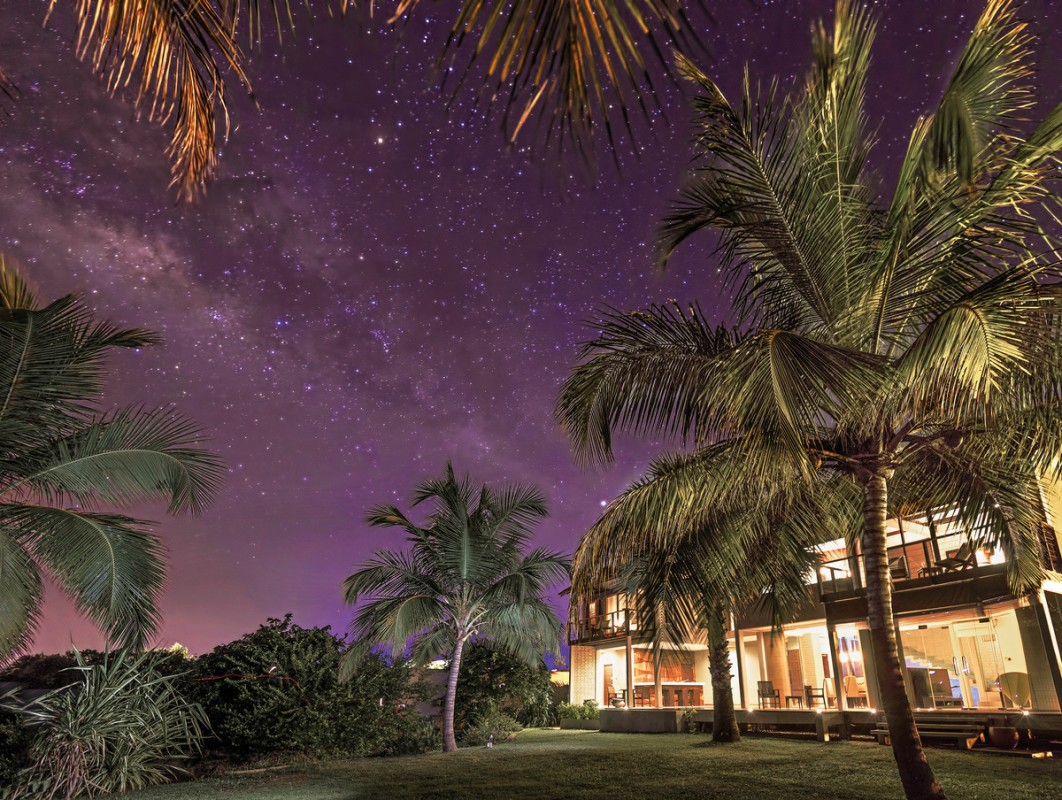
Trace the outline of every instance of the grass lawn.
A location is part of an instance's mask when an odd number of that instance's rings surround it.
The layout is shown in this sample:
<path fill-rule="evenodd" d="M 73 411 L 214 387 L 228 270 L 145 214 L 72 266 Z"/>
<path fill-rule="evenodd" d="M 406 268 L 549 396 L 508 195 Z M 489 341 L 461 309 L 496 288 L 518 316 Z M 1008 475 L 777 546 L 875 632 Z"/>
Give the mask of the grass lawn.
<path fill-rule="evenodd" d="M 223 798 L 227 800 L 335 800 L 411 798 L 422 800 L 577 800 L 589 798 L 638 798 L 696 800 L 831 800 L 903 800 L 890 748 L 864 742 L 816 742 L 768 737 L 747 739 L 735 746 L 711 746 L 704 736 L 678 735 L 602 734 L 597 732 L 528 730 L 519 734 L 516 742 L 494 747 L 463 750 L 453 754 L 322 762 L 262 773 L 163 786 L 127 795 L 131 800 L 184 800 L 188 798 Z M 1046 760 L 932 749 L 928 757 L 952 800 L 1058 800 L 1062 795 L 1062 760 Z"/>

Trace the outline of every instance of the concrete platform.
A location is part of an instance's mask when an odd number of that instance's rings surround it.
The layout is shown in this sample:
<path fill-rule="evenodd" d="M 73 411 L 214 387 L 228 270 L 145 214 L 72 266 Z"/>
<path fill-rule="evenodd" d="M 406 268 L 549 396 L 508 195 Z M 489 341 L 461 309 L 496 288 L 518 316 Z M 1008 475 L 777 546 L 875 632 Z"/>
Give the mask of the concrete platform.
<path fill-rule="evenodd" d="M 627 709 L 608 708 L 600 710 L 600 731 L 605 732 L 630 733 L 677 733 L 683 731 L 683 709 L 671 708 L 639 708 Z"/>

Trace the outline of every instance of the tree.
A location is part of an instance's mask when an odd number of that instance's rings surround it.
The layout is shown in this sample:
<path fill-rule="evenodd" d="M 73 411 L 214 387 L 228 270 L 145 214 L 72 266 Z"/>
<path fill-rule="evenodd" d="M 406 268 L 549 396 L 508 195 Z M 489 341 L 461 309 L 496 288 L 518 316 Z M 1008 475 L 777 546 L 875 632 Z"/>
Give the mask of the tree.
<path fill-rule="evenodd" d="M 522 0 L 512 3 L 463 0 L 436 65 L 444 77 L 458 59 L 464 61 L 455 91 L 470 80 L 481 89 L 481 100 L 503 110 L 503 132 L 510 142 L 525 130 L 542 144 L 574 149 L 585 161 L 592 162 L 598 126 L 602 128 L 610 145 L 614 143 L 611 108 L 616 107 L 623 122 L 620 135 L 632 139 L 631 116 L 640 115 L 648 122 L 658 108 L 653 71 L 668 72 L 660 53 L 669 45 L 695 52 L 701 46 L 681 0 L 591 0 L 587 2 Z M 207 0 L 191 3 L 184 0 L 92 0 L 68 4 L 78 30 L 75 46 L 76 57 L 89 63 L 111 94 L 123 93 L 132 85 L 133 104 L 150 119 L 172 128 L 167 154 L 171 163 L 171 184 L 184 201 L 203 194 L 217 167 L 217 127 L 229 133 L 226 70 L 254 97 L 240 40 L 245 35 L 251 48 L 261 47 L 264 28 L 274 23 L 278 40 L 283 29 L 296 29 L 296 12 L 290 0 Z M 416 12 L 420 0 L 395 0 L 391 24 Z M 17 100 L 18 89 L 11 75 L 0 68 L 0 99 Z M 345 14 L 351 0 L 312 4 L 328 15 Z M 68 6 L 52 0 L 46 16 Z M 655 66 L 643 54 L 643 49 L 658 59 Z"/>
<path fill-rule="evenodd" d="M 712 329 L 698 308 L 685 312 L 659 308 L 607 317 L 562 391 L 558 412 L 582 457 L 610 459 L 612 429 L 689 437 L 696 447 L 671 478 L 670 523 L 659 537 L 697 528 L 704 515 L 745 491 L 837 478 L 838 520 L 857 519 L 847 538 L 860 546 L 866 576 L 870 631 L 892 745 L 907 798 L 944 798 L 923 750 L 902 681 L 894 627 L 885 520 L 905 507 L 954 507 L 979 543 L 1004 548 L 1013 590 L 1021 592 L 1039 581 L 1041 509 L 1037 481 L 1045 474 L 1057 475 L 1061 439 L 1058 250 L 1038 219 L 1051 213 L 1062 145 L 1062 105 L 1032 127 L 1031 36 L 1009 0 L 990 0 L 955 67 L 936 112 L 917 121 L 889 201 L 879 204 L 866 163 L 871 148 L 862 101 L 875 25 L 865 8 L 841 0 L 831 30 L 821 25 L 813 31 L 813 65 L 801 90 L 780 100 L 775 86 L 756 95 L 748 78 L 737 108 L 691 63 L 682 59 L 681 69 L 701 90 L 695 101 L 697 166 L 659 235 L 662 264 L 685 239 L 707 229 L 717 234 L 720 260 L 735 292 L 738 330 Z M 805 511 L 795 502 L 788 513 L 797 518 Z"/>
<path fill-rule="evenodd" d="M 200 512 L 217 492 L 224 470 L 219 458 L 200 446 L 205 438 L 194 424 L 169 409 L 126 408 L 101 414 L 98 408 L 108 352 L 115 348 L 138 348 L 158 343 L 158 336 L 143 329 L 124 329 L 95 319 L 81 299 L 71 295 L 42 306 L 21 276 L 0 259 L 0 463 L 0 660 L 17 651 L 33 633 L 41 605 L 43 577 L 46 573 L 115 643 L 139 646 L 159 623 L 158 601 L 164 578 L 163 549 L 147 521 L 99 510 L 108 507 L 125 507 L 159 499 L 168 501 L 170 513 Z"/>
<path fill-rule="evenodd" d="M 640 634 L 651 636 L 657 659 L 665 657 L 661 644 L 691 642 L 701 630 L 706 632 L 713 697 L 713 741 L 721 743 L 740 741 L 732 689 L 732 677 L 726 634 L 732 612 L 764 605 L 777 628 L 807 605 L 806 575 L 818 564 L 812 547 L 823 535 L 823 520 L 831 521 L 831 493 L 816 485 L 798 485 L 799 497 L 745 491 L 739 503 L 718 504 L 700 518 L 696 529 L 671 529 L 674 495 L 684 490 L 670 481 L 685 468 L 685 456 L 671 455 L 655 460 L 648 475 L 615 499 L 582 539 L 573 561 L 572 602 L 588 598 L 601 589 L 602 575 L 617 575 L 636 611 Z M 791 503 L 798 502 L 814 513 L 799 518 L 787 513 Z"/>
<path fill-rule="evenodd" d="M 374 527 L 397 527 L 406 533 L 408 552 L 378 551 L 343 582 L 344 595 L 349 605 L 368 600 L 357 612 L 352 628 L 356 639 L 368 644 L 390 643 L 395 656 L 409 648 L 413 661 L 421 666 L 441 655 L 450 661 L 443 717 L 444 751 L 455 751 L 454 710 L 463 650 L 472 638 L 482 639 L 532 665 L 540 661 L 543 651 L 557 649 L 561 623 L 542 597 L 546 587 L 567 577 L 567 560 L 541 547 L 525 553 L 534 523 L 548 514 L 544 500 L 536 488 L 513 484 L 498 491 L 483 486 L 477 489 L 465 478 L 459 481 L 449 463 L 443 478 L 420 483 L 414 494 L 413 507 L 430 500 L 434 507 L 424 528 L 413 523 L 396 506 L 384 505 L 370 509 L 365 520 Z"/>

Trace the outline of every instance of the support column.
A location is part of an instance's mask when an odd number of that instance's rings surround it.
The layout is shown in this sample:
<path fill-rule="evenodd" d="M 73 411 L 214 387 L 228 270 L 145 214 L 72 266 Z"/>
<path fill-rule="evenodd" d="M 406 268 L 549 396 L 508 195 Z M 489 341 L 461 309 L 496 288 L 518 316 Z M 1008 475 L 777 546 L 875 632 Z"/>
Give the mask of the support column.
<path fill-rule="evenodd" d="M 772 632 L 761 637 L 763 641 L 767 679 L 771 681 L 774 687 L 779 692 L 779 706 L 784 708 L 787 694 L 803 694 L 803 686 L 799 692 L 793 692 L 790 683 L 788 661 L 784 634 L 780 633 L 776 635 Z"/>
<path fill-rule="evenodd" d="M 626 638 L 626 665 L 628 693 L 628 708 L 632 708 L 636 707 L 635 689 L 634 682 L 634 668 L 633 645 L 632 637 L 629 633 Z"/>
<path fill-rule="evenodd" d="M 734 616 L 735 650 L 738 680 L 739 700 L 736 706 L 747 710 L 744 674 L 742 633 L 737 623 L 737 615 Z M 715 700 L 713 696 L 713 707 Z"/>
<path fill-rule="evenodd" d="M 844 685 L 844 680 L 840 666 L 838 654 L 838 639 L 835 625 L 827 620 L 827 631 L 830 665 L 838 711 L 848 711 L 848 705 Z"/>

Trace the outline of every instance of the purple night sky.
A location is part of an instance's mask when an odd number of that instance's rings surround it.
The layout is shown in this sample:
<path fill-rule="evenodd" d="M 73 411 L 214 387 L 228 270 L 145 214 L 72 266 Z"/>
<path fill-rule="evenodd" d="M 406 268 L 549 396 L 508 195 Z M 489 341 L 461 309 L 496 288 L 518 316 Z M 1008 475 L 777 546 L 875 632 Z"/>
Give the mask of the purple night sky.
<path fill-rule="evenodd" d="M 479 482 L 533 481 L 549 496 L 552 515 L 539 529 L 539 542 L 569 553 L 604 503 L 643 471 L 655 447 L 631 442 L 608 471 L 576 468 L 551 412 L 556 392 L 588 331 L 582 323 L 604 304 L 628 309 L 670 299 L 699 300 L 710 315 L 728 308 L 704 240 L 685 247 L 666 276 L 653 272 L 647 241 L 690 158 L 684 101 L 673 89 L 662 97 L 672 123 L 642 141 L 640 159 L 624 156 L 622 176 L 604 170 L 595 189 L 546 175 L 522 152 L 506 153 L 496 123 L 460 111 L 448 119 L 429 69 L 449 20 L 432 3 L 400 30 L 387 29 L 383 15 L 301 25 L 301 35 L 252 56 L 251 72 L 262 111 L 237 101 L 234 133 L 223 149 L 218 182 L 197 206 L 174 206 L 161 129 L 134 121 L 129 105 L 107 98 L 72 53 L 70 23 L 61 3 L 48 30 L 41 27 L 46 3 L 12 0 L 0 36 L 2 62 L 24 93 L 0 131 L 0 249 L 21 263 L 46 298 L 83 291 L 104 317 L 162 331 L 167 347 L 116 357 L 107 404 L 171 402 L 210 430 L 231 471 L 221 498 L 202 518 L 166 518 L 160 529 L 171 553 L 160 644 L 180 641 L 199 653 L 291 611 L 302 625 L 330 624 L 343 631 L 351 615 L 340 600 L 339 583 L 372 549 L 398 543 L 397 533 L 368 530 L 360 520 L 369 505 L 392 500 L 406 508 L 413 484 L 441 472 L 447 457 Z M 890 0 L 875 3 L 881 20 L 868 102 L 873 124 L 882 121 L 876 167 L 890 177 L 916 116 L 932 108 L 983 4 L 980 0 Z M 719 9 L 707 35 L 716 61 L 706 68 L 735 100 L 743 64 L 765 81 L 777 74 L 787 89 L 807 66 L 810 21 L 831 12 L 832 0 L 708 2 Z M 52 592 L 33 647 L 48 652 L 99 644 L 99 635 Z M 1023 7 L 1041 41 L 1060 41 L 1062 16 L 1051 0 L 1030 0 Z M 1061 100 L 1062 55 L 1056 46 L 1041 48 L 1041 98 L 1047 104 Z"/>

